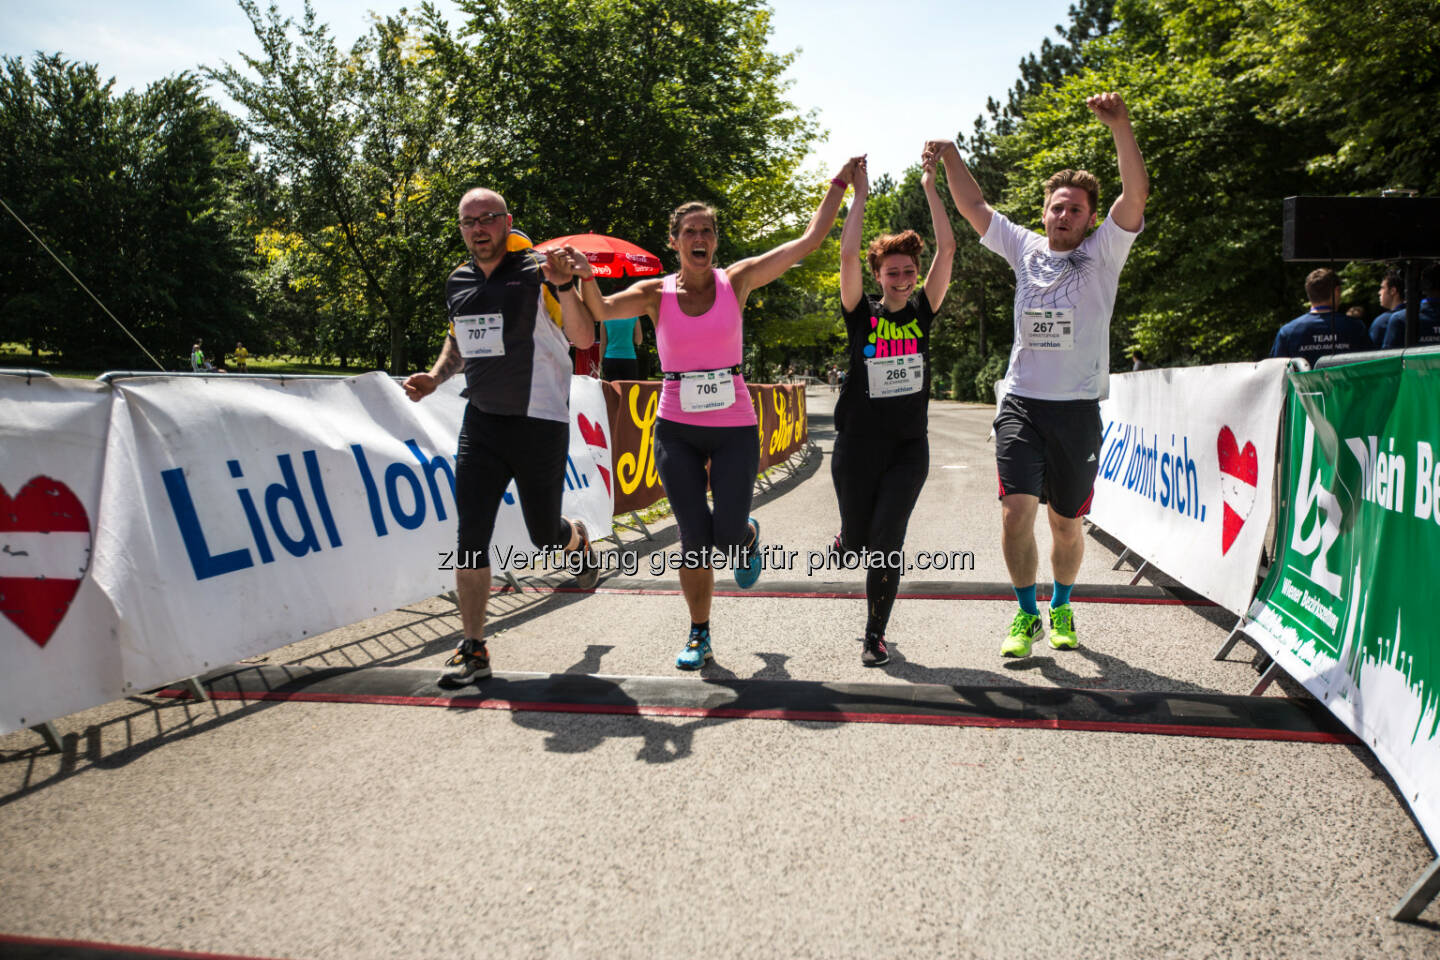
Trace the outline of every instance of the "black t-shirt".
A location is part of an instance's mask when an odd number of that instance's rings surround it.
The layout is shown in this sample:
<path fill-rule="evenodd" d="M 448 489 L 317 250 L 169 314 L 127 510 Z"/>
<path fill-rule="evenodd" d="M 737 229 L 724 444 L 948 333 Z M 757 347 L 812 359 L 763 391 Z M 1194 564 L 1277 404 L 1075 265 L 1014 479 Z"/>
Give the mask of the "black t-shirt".
<path fill-rule="evenodd" d="M 853 310 L 844 312 L 850 357 L 849 368 L 835 410 L 836 429 L 849 432 L 881 432 L 894 437 L 907 439 L 925 436 L 927 428 L 927 408 L 931 382 L 929 355 L 930 330 L 935 317 L 922 286 L 916 289 L 903 308 L 893 313 L 887 311 L 881 298 L 866 293 Z M 901 396 L 874 398 L 870 396 L 867 359 L 919 353 L 924 359 L 923 385 L 919 391 Z"/>

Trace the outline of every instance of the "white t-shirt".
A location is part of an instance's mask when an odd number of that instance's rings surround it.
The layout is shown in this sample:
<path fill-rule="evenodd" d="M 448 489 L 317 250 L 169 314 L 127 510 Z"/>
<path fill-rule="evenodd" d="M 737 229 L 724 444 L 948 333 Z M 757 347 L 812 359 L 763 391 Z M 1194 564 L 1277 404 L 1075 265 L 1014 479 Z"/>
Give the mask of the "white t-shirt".
<path fill-rule="evenodd" d="M 1018 226 L 996 211 L 981 244 L 1007 259 L 1017 277 L 1014 310 L 1015 340 L 1002 390 L 1033 399 L 1050 400 L 1103 399 L 1108 396 L 1109 328 L 1121 269 L 1139 232 L 1129 232 L 1108 218 L 1075 249 L 1062 254 L 1053 253 L 1045 236 Z"/>

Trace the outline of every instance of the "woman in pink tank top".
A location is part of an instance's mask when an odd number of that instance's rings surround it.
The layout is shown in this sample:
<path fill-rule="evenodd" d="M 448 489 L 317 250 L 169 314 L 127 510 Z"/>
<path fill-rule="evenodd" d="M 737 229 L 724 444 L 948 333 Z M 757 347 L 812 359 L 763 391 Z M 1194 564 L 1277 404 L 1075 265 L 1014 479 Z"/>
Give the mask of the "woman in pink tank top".
<path fill-rule="evenodd" d="M 678 578 L 692 619 L 688 639 L 675 664 L 682 669 L 698 669 L 712 656 L 709 622 L 714 589 L 713 554 L 718 548 L 742 589 L 751 587 L 760 575 L 759 523 L 748 515 L 759 458 L 756 415 L 741 370 L 743 355 L 743 308 L 749 293 L 773 281 L 820 246 L 834 221 L 860 158 L 852 158 L 838 173 L 802 236 L 723 269 L 713 265 L 718 241 L 714 210 L 702 203 L 685 203 L 671 214 L 669 246 L 678 254 L 680 269 L 667 277 L 643 280 L 610 297 L 602 296 L 594 283 L 582 284 L 582 297 L 597 321 L 645 314 L 655 319 L 657 349 L 665 376 L 656 428 L 657 469 L 677 520 L 683 556 Z M 582 252 L 569 249 L 579 277 L 594 276 Z M 707 484 L 713 495 L 713 507 L 706 499 Z"/>

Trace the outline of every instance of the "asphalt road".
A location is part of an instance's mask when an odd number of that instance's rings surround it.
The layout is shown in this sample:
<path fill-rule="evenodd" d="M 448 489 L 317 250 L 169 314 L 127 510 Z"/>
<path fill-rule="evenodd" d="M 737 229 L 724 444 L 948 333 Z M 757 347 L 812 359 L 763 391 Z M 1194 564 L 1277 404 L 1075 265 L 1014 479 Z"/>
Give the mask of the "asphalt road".
<path fill-rule="evenodd" d="M 1410 925 L 1389 921 L 1389 910 L 1433 856 L 1384 773 L 1362 745 L 1077 730 L 651 714 L 615 715 L 434 705 L 133 697 L 58 721 L 66 749 L 52 754 L 28 731 L 0 739 L 0 934 L 256 956 L 301 958 L 522 957 L 1386 957 L 1440 956 L 1440 906 Z M 935 599 L 1005 582 L 986 407 L 931 404 L 931 473 L 910 528 L 906 554 L 970 552 L 973 567 L 909 571 L 889 629 L 896 659 L 877 671 L 859 665 L 864 606 L 861 574 L 841 570 L 805 576 L 804 557 L 830 540 L 839 522 L 829 476 L 830 394 L 822 387 L 809 396 L 817 454 L 756 501 L 766 543 L 798 555 L 802 569 L 766 572 L 755 595 L 717 597 L 712 618 L 717 661 L 696 676 L 673 671 L 688 621 L 672 574 L 649 575 L 648 557 L 675 548 L 673 522 L 652 524 L 653 540 L 621 532 L 640 570 L 607 580 L 595 595 L 566 592 L 563 576 L 527 584 L 548 589 L 495 598 L 491 628 L 494 668 L 508 680 L 553 675 L 678 678 L 687 703 L 742 681 L 767 681 L 767 696 L 813 682 L 1164 693 L 1193 697 L 1248 694 L 1256 679 L 1249 647 L 1213 661 L 1233 618 L 1211 606 L 1078 602 L 1081 650 L 1007 661 L 997 655 L 1014 600 Z M 440 667 L 459 629 L 452 605 L 436 598 L 271 652 L 263 666 L 341 667 L 377 690 Z M 1092 532 L 1079 583 L 1122 599 L 1134 568 L 1112 569 L 1119 548 Z M 1266 697 L 1304 696 L 1284 682 Z"/>

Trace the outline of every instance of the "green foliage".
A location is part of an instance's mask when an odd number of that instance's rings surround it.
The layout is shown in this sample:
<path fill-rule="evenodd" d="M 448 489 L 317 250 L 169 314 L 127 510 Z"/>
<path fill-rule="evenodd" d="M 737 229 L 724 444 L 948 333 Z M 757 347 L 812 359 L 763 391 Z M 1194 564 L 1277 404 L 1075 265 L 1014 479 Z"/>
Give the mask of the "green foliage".
<path fill-rule="evenodd" d="M 94 66 L 75 63 L 55 54 L 38 56 L 28 69 L 19 58 L 4 58 L 0 71 L 0 196 L 166 367 L 188 369 L 189 347 L 197 336 L 206 337 L 212 349 L 249 335 L 253 328 L 253 300 L 245 274 L 251 263 L 237 213 L 248 165 L 247 151 L 231 118 L 202 96 L 198 79 L 185 72 L 117 97 Z M 0 271 L 7 279 L 0 297 L 0 340 L 25 341 L 33 354 L 55 350 L 67 367 L 151 368 L 151 360 L 9 215 L 4 215 L 0 235 Z"/>
<path fill-rule="evenodd" d="M 464 0 L 459 4 L 468 18 L 457 39 L 435 32 L 427 38 L 446 75 L 456 78 L 455 123 L 476 133 L 471 176 L 505 195 L 517 222 L 537 240 L 564 234 L 594 232 L 621 236 L 674 262 L 668 243 L 670 211 L 694 199 L 716 207 L 724 263 L 760 252 L 797 235 L 820 200 L 818 185 L 804 185 L 796 175 L 816 134 L 814 120 L 798 115 L 785 97 L 781 76 L 792 58 L 767 51 L 771 12 L 758 0 Z M 761 357 L 823 340 L 833 333 L 834 249 L 828 247 L 751 298 L 746 310 L 747 332 Z"/>
<path fill-rule="evenodd" d="M 420 21 L 407 13 L 381 19 L 347 53 L 342 53 L 307 1 L 302 23 L 283 18 L 273 4 L 263 15 L 254 0 L 239 0 L 259 43 L 259 55 L 242 55 L 247 73 L 231 65 L 207 72 L 246 112 L 242 126 L 262 149 L 267 203 L 257 209 L 259 245 L 266 258 L 268 276 L 261 281 L 269 307 L 308 322 L 308 331 L 292 331 L 291 349 L 387 360 L 393 370 L 408 369 L 411 356 L 424 356 L 444 333 L 439 317 L 443 278 L 464 253 L 452 224 L 470 140 L 450 113 L 455 90 L 438 60 L 419 39 Z M 425 24 L 444 40 L 443 25 Z"/>
<path fill-rule="evenodd" d="M 1091 4 L 1086 23 L 1072 7 L 1074 52 L 1022 64 L 1023 79 L 1005 112 L 992 107 L 992 125 L 979 121 L 970 143 L 972 164 L 987 196 L 1016 222 L 1038 226 L 1042 181 L 1063 166 L 1089 169 L 1102 179 L 1102 212 L 1120 190 L 1111 136 L 1084 108 L 1084 97 L 1107 90 L 1121 91 L 1129 107 L 1152 183 L 1145 233 L 1135 245 L 1123 276 L 1112 326 L 1112 369 L 1127 369 L 1125 349 L 1138 343 L 1157 364 L 1205 363 L 1265 356 L 1278 326 L 1303 310 L 1302 276 L 1315 264 L 1285 264 L 1281 259 L 1281 200 L 1290 195 L 1372 193 L 1382 186 L 1404 184 L 1432 192 L 1440 188 L 1440 143 L 1427 130 L 1440 99 L 1440 70 L 1434 55 L 1440 30 L 1430 2 L 1398 0 L 1361 7 L 1311 0 L 1119 0 L 1112 9 L 1118 24 L 1104 27 L 1103 4 Z M 1348 270 L 1346 293 L 1360 294 L 1373 313 L 1373 269 Z M 971 268 L 957 263 L 957 283 Z"/>
<path fill-rule="evenodd" d="M 464 188 L 487 185 L 506 195 L 518 227 L 537 239 L 589 231 L 620 235 L 669 259 L 668 212 L 694 198 L 716 206 L 724 262 L 734 262 L 797 235 L 818 202 L 824 178 L 801 174 L 817 125 L 787 102 L 783 74 L 793 58 L 766 50 L 771 14 L 763 0 L 461 0 L 464 22 L 453 31 L 432 7 L 379 19 L 351 50 L 341 51 L 309 7 L 298 25 L 254 0 L 239 0 L 255 31 L 256 49 L 236 66 L 204 71 L 242 107 L 237 121 L 208 101 L 188 72 L 118 96 L 95 68 L 53 55 L 0 61 L 0 194 L 165 364 L 182 367 L 192 339 L 203 335 L 213 356 L 240 338 L 252 348 L 408 370 L 434 356 L 443 334 L 441 284 L 465 253 L 452 219 Z M 1440 141 L 1429 131 L 1440 104 L 1440 23 L 1431 0 L 1380 0 L 1367 6 L 1322 0 L 1076 0 L 1067 21 L 1017 66 L 1018 80 L 959 141 L 985 197 L 1018 223 L 1038 226 L 1042 180 L 1059 167 L 1087 167 L 1102 179 L 1102 212 L 1119 192 L 1112 137 L 1083 105 L 1089 94 L 1116 89 L 1126 97 L 1152 182 L 1146 227 L 1123 274 L 1112 327 L 1112 369 L 1128 369 L 1127 348 L 1138 344 L 1155 364 L 1212 362 L 1264 356 L 1278 325 L 1303 309 L 1302 277 L 1313 265 L 1281 262 L 1281 199 L 1294 194 L 1370 194 L 1393 185 L 1440 195 Z M 0 337 L 73 368 L 145 367 L 144 355 L 9 216 L 0 217 Z M 953 216 L 957 246 L 951 285 L 931 337 L 935 384 L 957 398 L 989 401 L 1011 347 L 1013 282 L 1009 267 Z M 747 347 L 756 366 L 822 364 L 839 353 L 837 228 L 820 252 L 753 296 L 747 306 Z M 863 237 L 913 228 L 934 245 L 917 167 L 872 185 Z M 1344 294 L 1373 310 L 1380 265 L 1345 266 Z"/>

